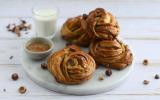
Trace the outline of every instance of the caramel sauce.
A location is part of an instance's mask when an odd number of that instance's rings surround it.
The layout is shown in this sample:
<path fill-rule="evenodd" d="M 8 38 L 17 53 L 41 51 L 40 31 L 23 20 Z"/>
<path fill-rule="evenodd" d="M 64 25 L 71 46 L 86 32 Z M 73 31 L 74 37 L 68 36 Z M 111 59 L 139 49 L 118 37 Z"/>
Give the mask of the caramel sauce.
<path fill-rule="evenodd" d="M 50 48 L 49 44 L 41 42 L 34 42 L 30 43 L 27 47 L 28 50 L 35 52 L 40 52 L 47 51 L 49 48 L 50 50 Z"/>

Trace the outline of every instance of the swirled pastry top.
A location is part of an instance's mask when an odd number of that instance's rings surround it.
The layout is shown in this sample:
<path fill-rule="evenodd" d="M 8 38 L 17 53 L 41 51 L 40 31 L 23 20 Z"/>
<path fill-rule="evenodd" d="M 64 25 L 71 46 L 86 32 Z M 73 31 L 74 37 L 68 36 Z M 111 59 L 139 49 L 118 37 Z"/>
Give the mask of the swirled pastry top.
<path fill-rule="evenodd" d="M 82 22 L 85 22 L 85 19 L 81 16 L 76 16 L 78 17 L 69 18 L 63 25 L 61 29 L 62 38 L 68 41 L 69 42 L 77 44 L 81 46 L 88 46 L 90 42 L 90 40 L 88 36 L 82 27 Z"/>
<path fill-rule="evenodd" d="M 94 59 L 88 54 L 84 52 L 78 47 L 74 45 L 71 45 L 67 47 L 54 53 L 49 57 L 48 62 L 48 68 L 49 70 L 54 76 L 58 83 L 59 82 L 65 84 L 79 84 L 84 82 L 91 78 L 92 75 L 95 70 L 95 66 L 96 66 Z"/>
<path fill-rule="evenodd" d="M 111 68 L 118 69 L 122 69 L 126 67 L 132 63 L 133 57 L 133 56 L 130 50 L 127 45 L 124 44 L 117 39 L 113 39 L 115 40 L 101 40 L 93 41 L 95 42 L 91 43 L 90 48 L 90 53 L 97 63 L 100 64 L 104 65 Z"/>
<path fill-rule="evenodd" d="M 86 19 L 86 24 L 88 24 L 83 26 L 86 26 L 84 30 L 88 30 L 87 31 L 89 35 L 94 35 L 98 38 L 103 39 L 111 39 L 115 38 L 118 34 L 120 30 L 118 23 L 115 17 L 110 13 L 106 11 L 102 8 L 98 8 L 90 12 Z"/>

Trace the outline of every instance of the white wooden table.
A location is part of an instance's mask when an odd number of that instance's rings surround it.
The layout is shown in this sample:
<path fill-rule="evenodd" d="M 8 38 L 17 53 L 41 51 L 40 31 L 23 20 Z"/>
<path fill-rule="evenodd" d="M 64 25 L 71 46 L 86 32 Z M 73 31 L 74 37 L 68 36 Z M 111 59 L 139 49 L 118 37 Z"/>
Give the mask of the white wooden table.
<path fill-rule="evenodd" d="M 86 99 L 91 100 L 135 100 L 139 99 L 148 100 L 160 100 L 160 79 L 155 81 L 154 76 L 156 74 L 160 74 L 160 0 L 33 0 L 0 0 L 0 100 L 54 100 L 82 100 Z M 6 31 L 6 25 L 13 22 L 17 22 L 19 18 L 26 19 L 29 23 L 33 24 L 31 16 L 31 8 L 36 5 L 50 5 L 57 6 L 60 12 L 59 13 L 58 26 L 61 26 L 64 21 L 69 17 L 78 15 L 82 13 L 88 12 L 93 9 L 97 7 L 102 7 L 113 13 L 118 19 L 119 23 L 121 27 L 121 35 L 129 44 L 132 47 L 135 54 L 135 63 L 134 70 L 129 77 L 126 82 L 119 87 L 111 91 L 104 93 L 95 95 L 83 96 L 77 96 L 61 94 L 45 89 L 41 87 L 36 84 L 25 74 L 20 62 L 21 58 L 21 47 L 24 40 L 35 35 L 34 32 L 34 26 L 30 34 L 25 34 L 19 38 L 15 35 L 11 33 Z M 22 85 L 27 86 L 27 93 L 22 95 L 18 93 L 17 88 Z M 20 77 L 18 81 L 11 81 L 11 73 L 18 73 Z M 146 66 L 142 65 L 143 59 L 148 59 L 150 63 Z M 150 84 L 146 85 L 142 83 L 145 79 L 150 81 Z M 10 56 L 14 56 L 12 60 L 9 59 Z M 6 88 L 6 92 L 2 91 Z"/>

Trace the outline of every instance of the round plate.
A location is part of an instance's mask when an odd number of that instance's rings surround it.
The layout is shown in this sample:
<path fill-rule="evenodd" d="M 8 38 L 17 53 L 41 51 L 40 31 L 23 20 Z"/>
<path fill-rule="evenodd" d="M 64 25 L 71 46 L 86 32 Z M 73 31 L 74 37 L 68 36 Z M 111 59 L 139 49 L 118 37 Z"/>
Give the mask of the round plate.
<path fill-rule="evenodd" d="M 134 60 L 132 64 L 133 65 L 131 65 L 124 69 L 119 71 L 117 70 L 112 70 L 112 75 L 109 77 L 105 75 L 105 68 L 102 66 L 98 67 L 93 75 L 91 79 L 86 82 L 82 84 L 76 85 L 66 85 L 59 83 L 56 82 L 56 81 L 50 72 L 41 68 L 41 63 L 45 62 L 46 60 L 46 59 L 39 61 L 33 60 L 28 57 L 23 51 L 22 53 L 22 64 L 25 71 L 30 77 L 32 80 L 38 84 L 43 87 L 57 92 L 69 94 L 76 95 L 84 95 L 101 93 L 107 91 L 108 91 L 118 86 L 123 82 L 124 82 L 132 70 L 133 68 Z M 53 52 L 65 47 L 66 42 L 61 39 L 60 35 L 56 35 L 54 39 L 53 40 L 55 45 L 54 46 L 54 50 Z M 98 80 L 99 77 L 103 76 L 104 76 L 104 80 Z M 86 50 L 85 48 L 84 50 Z"/>

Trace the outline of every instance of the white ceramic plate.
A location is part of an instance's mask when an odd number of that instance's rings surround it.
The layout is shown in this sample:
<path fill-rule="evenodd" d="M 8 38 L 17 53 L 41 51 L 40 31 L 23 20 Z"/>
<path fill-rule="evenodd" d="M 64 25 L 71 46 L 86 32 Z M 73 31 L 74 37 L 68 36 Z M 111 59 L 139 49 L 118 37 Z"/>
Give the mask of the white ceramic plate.
<path fill-rule="evenodd" d="M 36 61 L 31 59 L 23 52 L 22 53 L 22 64 L 25 71 L 30 77 L 32 80 L 41 86 L 48 89 L 58 92 L 67 94 L 78 95 L 82 95 L 95 94 L 105 92 L 110 90 L 116 87 L 120 86 L 121 83 L 125 81 L 125 80 L 133 69 L 134 61 L 133 61 L 132 65 L 131 65 L 124 69 L 120 71 L 114 70 L 112 70 L 112 75 L 109 77 L 105 76 L 105 69 L 103 66 L 98 68 L 93 75 L 92 79 L 82 84 L 78 85 L 66 85 L 58 83 L 56 81 L 49 71 L 41 69 L 41 63 L 46 61 L 44 60 L 40 61 Z M 54 41 L 54 50 L 53 52 L 60 49 L 64 47 L 65 47 L 66 42 L 61 39 L 60 35 L 56 35 L 53 41 Z M 104 74 L 104 80 L 100 81 L 97 79 Z"/>

